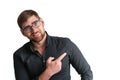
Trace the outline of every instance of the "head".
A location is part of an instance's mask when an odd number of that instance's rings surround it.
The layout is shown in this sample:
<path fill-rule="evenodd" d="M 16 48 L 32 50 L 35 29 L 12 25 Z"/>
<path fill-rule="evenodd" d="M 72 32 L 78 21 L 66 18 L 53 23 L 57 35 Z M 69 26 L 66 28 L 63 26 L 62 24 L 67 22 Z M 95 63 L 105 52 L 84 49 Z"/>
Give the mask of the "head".
<path fill-rule="evenodd" d="M 38 42 L 42 40 L 44 38 L 45 34 L 44 25 L 44 20 L 43 22 L 42 18 L 39 17 L 38 13 L 32 10 L 25 10 L 22 12 L 21 13 L 18 17 L 17 23 L 18 21 L 18 26 L 19 26 L 22 33 L 22 34 L 32 41 Z"/>

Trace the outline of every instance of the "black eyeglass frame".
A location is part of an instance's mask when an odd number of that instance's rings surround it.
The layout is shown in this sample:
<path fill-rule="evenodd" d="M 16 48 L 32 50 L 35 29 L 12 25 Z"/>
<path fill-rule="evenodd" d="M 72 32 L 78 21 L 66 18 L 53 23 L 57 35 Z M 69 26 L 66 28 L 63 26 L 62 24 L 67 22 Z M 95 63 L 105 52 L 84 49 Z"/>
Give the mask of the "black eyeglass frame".
<path fill-rule="evenodd" d="M 20 29 L 25 32 L 30 32 L 33 26 L 34 27 L 39 27 L 40 23 L 40 19 L 37 20 L 34 21 L 34 23 L 33 21 L 31 25 L 26 26 L 23 28 Z"/>

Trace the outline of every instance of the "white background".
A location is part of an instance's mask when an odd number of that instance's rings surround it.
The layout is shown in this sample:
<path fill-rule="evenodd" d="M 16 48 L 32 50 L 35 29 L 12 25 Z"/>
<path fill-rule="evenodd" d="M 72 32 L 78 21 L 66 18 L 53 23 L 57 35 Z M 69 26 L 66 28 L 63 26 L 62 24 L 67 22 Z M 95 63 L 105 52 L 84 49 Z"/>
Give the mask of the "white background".
<path fill-rule="evenodd" d="M 94 75 L 94 80 L 120 80 L 120 50 L 120 4 L 119 0 L 1 0 L 0 3 L 0 80 L 15 80 L 14 76 L 13 61 L 13 54 L 15 50 L 16 50 L 29 40 L 23 36 L 22 35 L 19 30 L 17 23 L 17 18 L 21 11 L 25 10 L 26 9 L 31 9 L 36 10 L 43 19 L 44 19 L 45 23 L 45 28 L 47 32 L 51 35 L 56 36 L 69 37 L 80 49 L 90 65 Z M 75 69 L 71 69 L 71 72 L 72 80 L 80 80 L 79 76 L 77 74 L 74 70 Z"/>

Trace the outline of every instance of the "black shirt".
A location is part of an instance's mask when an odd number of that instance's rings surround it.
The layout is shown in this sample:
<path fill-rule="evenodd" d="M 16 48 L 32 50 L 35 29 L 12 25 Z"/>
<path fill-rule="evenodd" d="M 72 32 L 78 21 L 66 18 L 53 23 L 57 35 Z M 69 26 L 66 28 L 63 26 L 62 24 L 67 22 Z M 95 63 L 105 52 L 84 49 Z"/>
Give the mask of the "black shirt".
<path fill-rule="evenodd" d="M 16 80 L 37 80 L 38 76 L 46 69 L 46 61 L 49 57 L 53 57 L 57 58 L 58 57 L 65 52 L 68 54 L 66 55 L 62 61 L 62 70 L 58 73 L 54 75 L 49 79 L 52 80 L 71 80 L 70 71 L 70 63 L 73 66 L 78 73 L 79 74 L 81 75 L 81 80 L 92 80 L 93 76 L 92 72 L 89 65 L 83 56 L 81 52 L 78 48 L 70 39 L 61 37 L 56 37 L 47 35 L 47 45 L 44 54 L 42 56 L 36 51 L 34 49 L 32 45 L 31 41 L 25 44 L 14 53 L 14 64 L 15 74 Z"/>

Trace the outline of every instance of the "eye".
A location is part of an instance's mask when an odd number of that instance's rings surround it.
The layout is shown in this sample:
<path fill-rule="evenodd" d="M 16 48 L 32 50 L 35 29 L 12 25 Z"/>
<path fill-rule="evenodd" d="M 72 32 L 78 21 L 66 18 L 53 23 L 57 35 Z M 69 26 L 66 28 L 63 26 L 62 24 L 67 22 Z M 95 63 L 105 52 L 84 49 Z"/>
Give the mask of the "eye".
<path fill-rule="evenodd" d="M 31 26 L 27 26 L 23 28 L 23 31 L 28 31 L 26 30 L 30 29 Z"/>
<path fill-rule="evenodd" d="M 33 24 L 35 26 L 37 26 L 38 20 L 36 21 L 34 21 Z"/>

